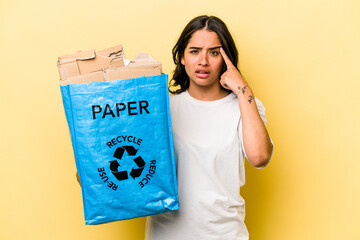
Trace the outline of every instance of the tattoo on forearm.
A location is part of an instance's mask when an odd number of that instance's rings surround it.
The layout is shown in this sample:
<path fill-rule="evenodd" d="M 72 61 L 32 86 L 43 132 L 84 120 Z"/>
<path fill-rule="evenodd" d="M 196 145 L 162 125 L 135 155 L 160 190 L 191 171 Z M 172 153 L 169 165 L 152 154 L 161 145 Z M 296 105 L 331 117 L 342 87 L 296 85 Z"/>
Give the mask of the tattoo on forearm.
<path fill-rule="evenodd" d="M 239 91 L 238 92 L 239 94 L 240 90 L 244 95 L 245 93 L 245 91 L 248 85 L 246 85 L 242 88 L 239 86 L 237 87 Z"/>
<path fill-rule="evenodd" d="M 247 87 L 247 86 L 248 85 L 244 86 L 241 90 L 242 93 L 245 94 L 245 91 Z"/>
<path fill-rule="evenodd" d="M 238 95 L 241 91 L 244 95 L 246 91 L 246 89 L 248 86 L 249 85 L 245 85 L 245 86 L 241 88 L 240 86 L 237 86 L 238 91 L 236 95 Z M 251 95 L 249 95 L 248 100 L 249 103 L 251 104 L 254 99 L 255 98 Z"/>

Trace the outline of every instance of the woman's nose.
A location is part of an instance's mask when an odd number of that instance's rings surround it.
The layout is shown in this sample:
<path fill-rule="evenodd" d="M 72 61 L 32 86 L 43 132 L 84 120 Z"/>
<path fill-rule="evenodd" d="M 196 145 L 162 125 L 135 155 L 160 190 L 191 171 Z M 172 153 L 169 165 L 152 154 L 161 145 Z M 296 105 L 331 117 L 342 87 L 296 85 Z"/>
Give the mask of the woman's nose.
<path fill-rule="evenodd" d="M 207 54 L 205 53 L 201 53 L 199 56 L 199 64 L 204 66 L 208 66 L 209 65 L 208 58 Z"/>

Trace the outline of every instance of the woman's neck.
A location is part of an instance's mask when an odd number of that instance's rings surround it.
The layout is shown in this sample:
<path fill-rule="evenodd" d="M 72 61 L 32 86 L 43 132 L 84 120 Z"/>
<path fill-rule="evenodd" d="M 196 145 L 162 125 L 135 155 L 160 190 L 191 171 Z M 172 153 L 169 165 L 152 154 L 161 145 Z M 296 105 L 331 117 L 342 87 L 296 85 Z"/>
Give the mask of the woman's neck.
<path fill-rule="evenodd" d="M 194 87 L 190 84 L 189 89 L 188 87 L 188 92 L 190 95 L 192 97 L 198 100 L 203 101 L 212 101 L 220 99 L 226 97 L 229 93 L 229 92 L 222 88 L 220 85 L 217 87 L 208 88 L 204 87 Z"/>

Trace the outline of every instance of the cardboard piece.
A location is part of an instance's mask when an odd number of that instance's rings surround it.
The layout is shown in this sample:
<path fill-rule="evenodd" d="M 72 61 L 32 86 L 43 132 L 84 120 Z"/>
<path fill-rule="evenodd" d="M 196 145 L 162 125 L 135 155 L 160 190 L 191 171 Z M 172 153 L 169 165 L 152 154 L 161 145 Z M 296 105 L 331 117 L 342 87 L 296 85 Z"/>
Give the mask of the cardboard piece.
<path fill-rule="evenodd" d="M 65 80 L 73 77 L 101 70 L 102 69 L 112 67 L 124 67 L 124 55 L 122 45 L 118 45 L 113 47 L 102 50 L 97 52 L 94 50 L 80 51 L 76 53 L 72 54 L 65 55 L 58 58 L 58 67 L 60 75 L 61 80 Z"/>
<path fill-rule="evenodd" d="M 116 68 L 112 68 L 106 69 L 104 74 L 106 81 L 119 80 L 139 77 L 144 76 L 148 77 L 149 76 L 153 76 L 162 74 L 162 70 L 161 63 L 156 60 L 150 55 L 146 53 L 138 53 L 135 57 L 126 67 Z"/>
<path fill-rule="evenodd" d="M 141 77 L 142 76 L 153 76 L 162 74 L 162 70 L 161 63 L 153 58 L 152 56 L 146 53 L 138 53 L 134 59 L 132 60 L 125 66 L 125 57 L 123 49 L 121 45 L 117 45 L 97 52 L 94 50 L 82 51 L 72 54 L 65 55 L 58 58 L 58 66 L 60 77 L 60 85 L 63 86 L 70 84 L 85 83 L 93 82 L 118 80 Z"/>

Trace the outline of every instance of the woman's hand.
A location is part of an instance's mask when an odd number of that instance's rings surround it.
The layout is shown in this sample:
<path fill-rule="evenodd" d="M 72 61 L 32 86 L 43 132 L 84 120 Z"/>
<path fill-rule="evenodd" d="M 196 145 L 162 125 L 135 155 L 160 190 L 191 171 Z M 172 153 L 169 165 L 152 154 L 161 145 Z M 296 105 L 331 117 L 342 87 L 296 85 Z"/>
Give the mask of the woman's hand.
<path fill-rule="evenodd" d="M 241 89 L 247 85 L 247 83 L 228 57 L 225 52 L 222 48 L 220 48 L 220 52 L 222 56 L 227 67 L 227 70 L 221 75 L 220 79 L 220 83 L 225 89 L 232 90 L 235 94 L 239 93 Z"/>

